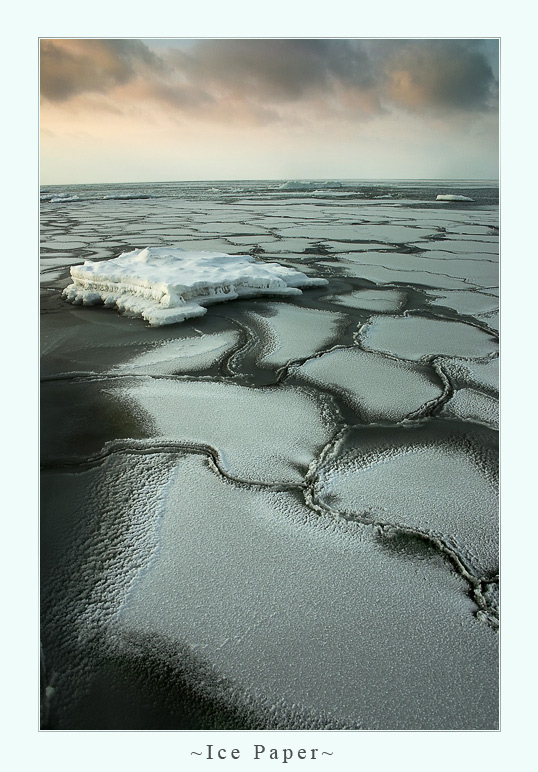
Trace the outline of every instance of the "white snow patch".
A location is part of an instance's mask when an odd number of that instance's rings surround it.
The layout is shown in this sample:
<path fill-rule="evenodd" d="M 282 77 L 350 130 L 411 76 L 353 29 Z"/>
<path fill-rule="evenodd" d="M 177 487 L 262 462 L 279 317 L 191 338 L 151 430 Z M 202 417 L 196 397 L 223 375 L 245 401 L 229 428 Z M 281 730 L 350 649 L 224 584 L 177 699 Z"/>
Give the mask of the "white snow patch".
<path fill-rule="evenodd" d="M 439 194 L 436 198 L 437 201 L 468 201 L 470 202 L 475 200 L 471 198 L 463 195 L 449 194 Z"/>
<path fill-rule="evenodd" d="M 128 315 L 142 317 L 154 326 L 166 325 L 205 314 L 207 305 L 241 298 L 263 295 L 301 295 L 301 288 L 328 284 L 325 279 L 308 277 L 303 273 L 276 263 L 263 263 L 248 255 L 234 256 L 219 252 L 185 251 L 175 247 L 147 247 L 122 254 L 116 259 L 98 262 L 88 261 L 71 269 L 72 283 L 63 292 L 67 300 L 76 304 L 90 304 L 103 303 L 108 307 L 115 307 Z"/>

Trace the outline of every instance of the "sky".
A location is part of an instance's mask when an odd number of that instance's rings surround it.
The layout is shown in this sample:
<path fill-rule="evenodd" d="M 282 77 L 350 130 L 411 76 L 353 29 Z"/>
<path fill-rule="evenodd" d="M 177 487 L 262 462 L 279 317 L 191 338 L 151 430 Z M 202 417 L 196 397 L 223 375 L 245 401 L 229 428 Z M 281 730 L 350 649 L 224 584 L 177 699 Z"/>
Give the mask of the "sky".
<path fill-rule="evenodd" d="M 50 184 L 237 179 L 494 179 L 498 177 L 498 149 L 499 47 L 497 39 L 222 38 L 184 39 L 41 38 L 40 43 L 40 183 Z"/>

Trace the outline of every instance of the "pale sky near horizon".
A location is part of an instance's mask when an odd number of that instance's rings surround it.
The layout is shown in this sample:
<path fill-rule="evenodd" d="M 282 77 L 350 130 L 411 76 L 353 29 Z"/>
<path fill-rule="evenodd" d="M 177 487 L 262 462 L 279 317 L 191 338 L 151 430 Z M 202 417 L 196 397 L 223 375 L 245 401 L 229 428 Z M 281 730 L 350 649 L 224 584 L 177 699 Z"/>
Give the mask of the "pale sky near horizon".
<path fill-rule="evenodd" d="M 499 48 L 497 39 L 248 39 L 72 39 L 40 40 L 40 160 L 42 184 L 237 179 L 392 179 L 442 178 L 491 179 L 498 178 L 498 130 Z"/>

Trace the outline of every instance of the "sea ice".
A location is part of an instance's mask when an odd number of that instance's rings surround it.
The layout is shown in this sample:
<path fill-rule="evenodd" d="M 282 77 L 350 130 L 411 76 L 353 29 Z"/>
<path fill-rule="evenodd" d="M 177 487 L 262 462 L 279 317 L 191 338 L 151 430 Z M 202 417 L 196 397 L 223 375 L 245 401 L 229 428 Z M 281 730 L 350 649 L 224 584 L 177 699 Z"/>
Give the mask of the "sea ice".
<path fill-rule="evenodd" d="M 118 398 L 125 397 L 130 403 L 134 402 L 153 419 L 154 428 L 152 433 L 158 442 L 169 441 L 187 447 L 208 446 L 215 449 L 219 456 L 221 467 L 232 476 L 254 482 L 273 483 L 300 483 L 309 465 L 331 437 L 335 414 L 328 401 L 311 394 L 309 390 L 286 387 L 255 389 L 230 383 L 142 378 L 132 380 L 132 385 L 114 388 L 110 391 Z"/>
<path fill-rule="evenodd" d="M 117 259 L 98 262 L 87 261 L 81 266 L 71 268 L 73 283 L 64 290 L 64 295 L 69 302 L 89 304 L 102 303 L 108 307 L 114 306 L 131 316 L 140 316 L 155 326 L 174 323 L 205 314 L 207 305 L 247 297 L 262 295 L 288 295 L 301 294 L 300 287 L 310 287 L 328 284 L 325 279 L 307 277 L 304 273 L 273 263 L 263 263 L 247 255 L 233 256 L 222 253 L 184 251 L 174 247 L 148 247 L 121 254 Z"/>
<path fill-rule="evenodd" d="M 436 355 L 458 356 L 480 358 L 489 356 L 497 352 L 498 344 L 490 334 L 472 325 L 453 321 L 447 321 L 419 316 L 374 316 L 359 329 L 358 340 L 364 349 L 382 352 L 412 360 L 418 360 Z"/>
<path fill-rule="evenodd" d="M 365 289 L 355 291 L 348 294 L 326 296 L 325 300 L 351 308 L 373 311 L 380 313 L 387 312 L 395 312 L 401 310 L 405 303 L 407 298 L 406 293 L 398 290 L 384 289 Z"/>
<path fill-rule="evenodd" d="M 433 306 L 444 306 L 455 310 L 459 314 L 475 316 L 482 313 L 487 313 L 498 309 L 498 298 L 475 291 L 452 291 L 440 293 L 427 293 L 433 296 L 428 302 Z"/>
<path fill-rule="evenodd" d="M 429 437 L 424 431 L 424 440 L 410 430 L 403 430 L 390 447 L 354 449 L 329 459 L 319 472 L 316 484 L 316 498 L 337 513 L 413 530 L 439 540 L 451 549 L 477 577 L 495 575 L 498 569 L 498 488 L 495 471 L 482 449 L 476 450 L 465 436 L 448 436 L 437 442 L 432 429 Z"/>
<path fill-rule="evenodd" d="M 436 198 L 437 201 L 466 201 L 471 202 L 474 200 L 471 198 L 463 195 L 449 194 L 439 194 Z"/>
<path fill-rule="evenodd" d="M 469 387 L 487 392 L 496 395 L 499 387 L 499 359 L 495 357 L 482 361 L 473 361 L 457 357 L 451 358 L 445 357 L 442 362 L 442 368 L 445 374 L 449 377 L 455 388 Z"/>
<path fill-rule="evenodd" d="M 239 333 L 233 330 L 228 332 L 202 335 L 198 337 L 183 338 L 163 342 L 154 346 L 148 351 L 114 368 L 111 372 L 130 373 L 153 375 L 169 375 L 203 370 L 212 366 L 239 342 Z"/>
<path fill-rule="evenodd" d="M 450 400 L 444 405 L 440 415 L 458 418 L 461 420 L 479 422 L 483 423 L 495 429 L 498 429 L 499 419 L 498 400 L 494 397 L 476 390 L 468 388 L 463 388 L 455 391 Z"/>
<path fill-rule="evenodd" d="M 177 475 L 164 494 L 159 547 L 147 569 L 141 573 L 111 627 L 120 657 L 127 663 L 131 655 L 158 668 L 170 660 L 170 652 L 185 646 L 210 664 L 215 683 L 215 697 L 269 713 L 278 728 L 294 713 L 299 728 L 322 728 L 329 718 L 348 728 L 381 729 L 472 729 L 496 727 L 496 636 L 488 626 L 477 621 L 464 583 L 438 555 L 412 561 L 382 547 L 373 529 L 314 515 L 293 493 L 239 488 L 218 478 L 199 456 L 178 459 Z M 172 658 L 181 669 L 181 658 Z"/>
<path fill-rule="evenodd" d="M 414 414 L 419 414 L 426 405 L 439 398 L 443 392 L 443 386 L 439 379 L 436 383 L 430 371 L 423 366 L 406 363 L 381 355 L 354 349 L 336 349 L 292 369 L 292 375 L 323 388 L 333 389 L 345 399 L 359 414 L 363 421 L 379 421 L 388 420 L 398 422 Z"/>
<path fill-rule="evenodd" d="M 426 262 L 422 270 L 415 268 L 407 269 L 403 261 L 400 266 L 391 264 L 387 253 L 368 253 L 367 262 L 359 259 L 354 255 L 346 254 L 341 257 L 337 255 L 337 262 L 321 261 L 318 264 L 331 269 L 338 275 L 349 276 L 364 279 L 380 285 L 403 285 L 433 287 L 445 290 L 454 289 L 466 289 L 470 286 L 465 279 L 454 278 L 443 273 L 435 273 L 429 270 L 429 266 Z M 403 256 L 399 255 L 400 261 Z"/>
<path fill-rule="evenodd" d="M 265 367 L 282 366 L 295 359 L 301 359 L 312 355 L 334 342 L 341 326 L 347 319 L 341 314 L 297 307 L 291 304 L 272 303 L 264 306 L 268 311 L 267 315 L 261 313 L 247 312 L 247 316 L 260 330 L 261 350 L 257 357 L 258 363 Z"/>

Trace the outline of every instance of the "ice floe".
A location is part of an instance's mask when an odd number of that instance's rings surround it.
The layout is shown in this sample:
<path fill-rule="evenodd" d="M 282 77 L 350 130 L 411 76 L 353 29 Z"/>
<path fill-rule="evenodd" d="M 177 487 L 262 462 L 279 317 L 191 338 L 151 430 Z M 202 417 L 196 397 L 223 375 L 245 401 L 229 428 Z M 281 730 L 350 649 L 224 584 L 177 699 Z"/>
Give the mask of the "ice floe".
<path fill-rule="evenodd" d="M 206 314 L 206 305 L 248 297 L 263 295 L 292 295 L 301 293 L 301 288 L 327 284 L 325 279 L 308 277 L 302 273 L 275 263 L 263 263 L 247 255 L 235 256 L 216 252 L 186 251 L 173 247 L 148 247 L 127 252 L 112 260 L 97 262 L 88 261 L 71 269 L 73 283 L 64 290 L 64 296 L 72 303 L 96 304 L 101 303 L 108 307 L 114 307 L 129 315 L 142 317 L 155 326 L 170 324 Z"/>
<path fill-rule="evenodd" d="M 449 423 L 444 432 L 426 427 L 422 430 L 405 429 L 392 433 L 390 446 L 382 433 L 384 441 L 373 447 L 355 448 L 329 459 L 319 472 L 316 487 L 317 500 L 332 510 L 350 517 L 412 529 L 439 541 L 449 548 L 476 577 L 495 575 L 498 570 L 498 488 L 495 462 L 488 459 L 487 451 L 472 442 L 470 433 L 450 435 L 451 428 Z"/>
<path fill-rule="evenodd" d="M 346 307 L 378 312 L 393 312 L 401 310 L 405 304 L 407 297 L 405 292 L 397 290 L 385 289 L 365 289 L 351 292 L 349 294 L 328 296 L 324 299 Z"/>
<path fill-rule="evenodd" d="M 406 363 L 384 356 L 355 349 L 337 349 L 308 361 L 299 367 L 293 367 L 292 374 L 296 377 L 321 387 L 336 391 L 357 411 L 364 421 L 379 421 L 388 420 L 398 422 L 412 415 L 419 415 L 428 404 L 438 399 L 443 393 L 443 383 L 427 368 Z"/>
<path fill-rule="evenodd" d="M 451 292 L 436 293 L 429 302 L 431 306 L 444 306 L 455 310 L 460 314 L 476 316 L 478 314 L 494 311 L 498 308 L 499 303 L 497 298 L 489 295 L 474 291 L 449 291 Z"/>
<path fill-rule="evenodd" d="M 498 400 L 494 397 L 476 390 L 468 388 L 463 388 L 455 391 L 450 399 L 444 406 L 440 414 L 444 416 L 454 417 L 466 421 L 480 422 L 495 429 L 499 429 L 499 413 Z"/>
<path fill-rule="evenodd" d="M 412 562 L 383 547 L 373 532 L 348 522 L 323 522 L 289 492 L 242 490 L 217 478 L 200 457 L 179 458 L 176 478 L 166 487 L 159 548 L 147 570 L 143 571 L 110 628 L 119 658 L 136 666 L 140 650 L 157 671 L 173 661 L 181 668 L 182 661 L 170 653 L 188 645 L 192 653 L 211 663 L 217 698 L 248 707 L 254 716 L 268 710 L 272 727 L 294 727 L 289 713 L 294 713 L 297 728 L 323 728 L 323 721 L 350 728 L 379 729 L 487 728 L 495 725 L 496 699 L 495 638 L 487 626 L 476 621 L 463 582 L 439 556 Z M 469 651 L 480 651 L 480 656 L 469 656 Z"/>
<path fill-rule="evenodd" d="M 499 359 L 495 357 L 482 361 L 474 361 L 456 357 L 452 358 L 444 357 L 442 363 L 442 368 L 445 374 L 449 377 L 455 388 L 469 387 L 487 392 L 494 395 L 498 392 L 499 384 Z"/>
<path fill-rule="evenodd" d="M 197 371 L 207 369 L 215 364 L 238 343 L 240 337 L 238 332 L 232 330 L 224 333 L 209 334 L 198 337 L 182 338 L 161 343 L 150 348 L 150 350 L 112 369 L 111 372 L 126 373 L 124 372 L 152 375 L 167 375 Z"/>
<path fill-rule="evenodd" d="M 447 321 L 419 316 L 374 316 L 360 328 L 357 338 L 363 349 L 382 352 L 412 360 L 418 360 L 436 355 L 458 356 L 480 358 L 495 354 L 499 346 L 492 335 L 472 325 L 454 321 Z"/>
<path fill-rule="evenodd" d="M 287 387 L 258 389 L 244 387 L 229 383 L 166 380 L 137 378 L 131 384 L 112 390 L 115 396 L 135 403 L 153 419 L 155 439 L 181 443 L 188 447 L 207 446 L 215 449 L 219 457 L 221 468 L 233 476 L 250 481 L 296 483 L 301 481 L 309 465 L 331 436 L 335 414 L 328 402 L 301 389 Z"/>
<path fill-rule="evenodd" d="M 257 357 L 258 363 L 266 367 L 286 365 L 291 360 L 305 358 L 329 346 L 337 337 L 339 330 L 346 319 L 342 314 L 303 308 L 280 303 L 265 304 L 266 313 L 247 312 L 247 317 L 255 324 L 259 331 L 259 338 L 263 343 Z"/>
<path fill-rule="evenodd" d="M 439 194 L 435 197 L 437 201 L 464 201 L 471 202 L 474 200 L 471 198 L 463 195 L 453 194 Z"/>

